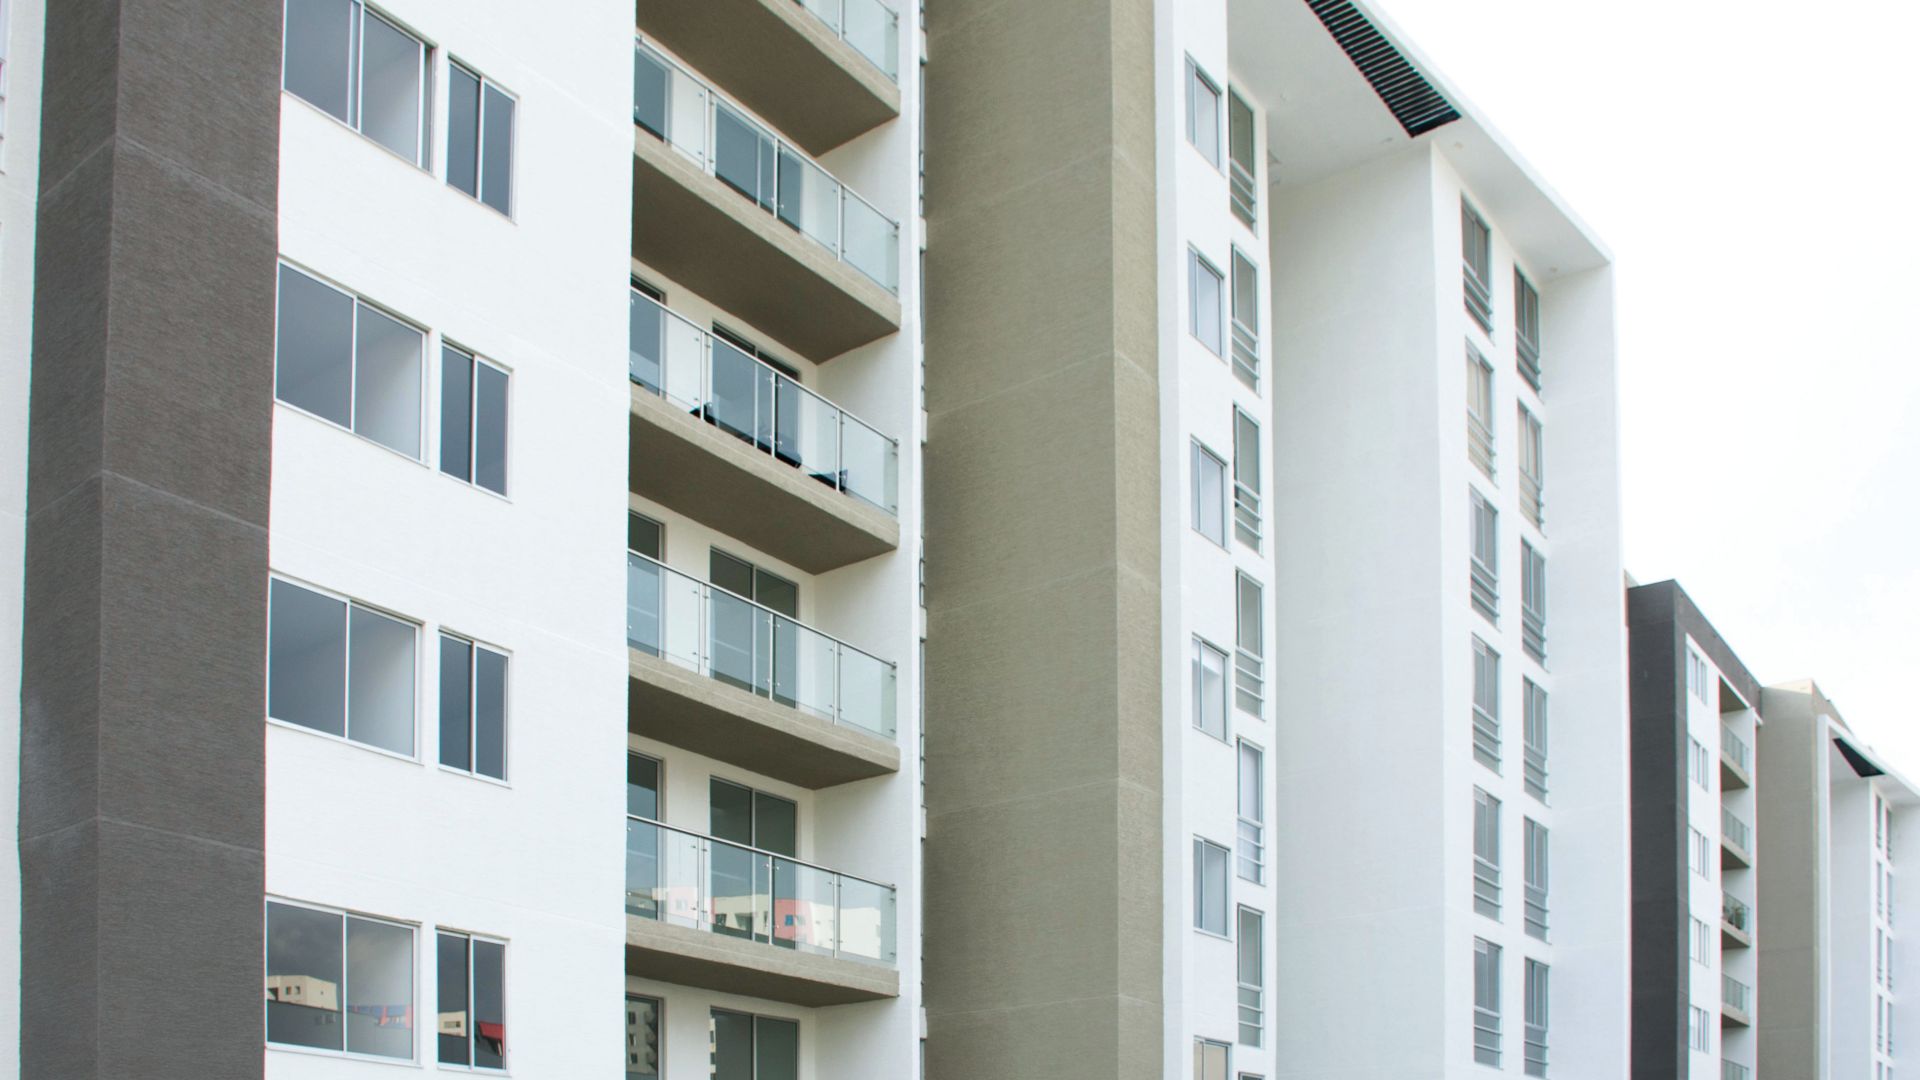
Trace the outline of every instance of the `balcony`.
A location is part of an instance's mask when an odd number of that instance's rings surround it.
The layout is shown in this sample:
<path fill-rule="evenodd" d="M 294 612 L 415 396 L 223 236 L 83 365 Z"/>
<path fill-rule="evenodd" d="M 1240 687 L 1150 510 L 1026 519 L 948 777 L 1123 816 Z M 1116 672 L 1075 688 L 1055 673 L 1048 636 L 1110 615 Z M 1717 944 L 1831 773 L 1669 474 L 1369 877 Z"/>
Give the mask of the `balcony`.
<path fill-rule="evenodd" d="M 812 154 L 822 154 L 900 115 L 901 95 L 897 83 L 899 17 L 880 0 L 649 0 L 636 6 L 639 28 L 700 69 Z"/>
<path fill-rule="evenodd" d="M 1723 1060 L 1721 1069 L 1722 1075 L 1722 1080 L 1751 1080 L 1751 1071 L 1748 1066 L 1729 1060 Z"/>
<path fill-rule="evenodd" d="M 1748 985 L 1728 974 L 1723 974 L 1723 998 L 1722 1017 L 1725 1024 L 1744 1027 L 1751 1025 L 1752 1009 L 1752 989 Z"/>
<path fill-rule="evenodd" d="M 1750 747 L 1730 726 L 1723 723 L 1721 727 L 1720 754 L 1722 789 L 1738 789 L 1750 787 L 1752 778 L 1753 761 Z"/>
<path fill-rule="evenodd" d="M 1722 925 L 1721 923 L 1723 948 L 1752 948 L 1754 927 L 1752 907 L 1729 893 L 1723 893 Z"/>
<path fill-rule="evenodd" d="M 900 758 L 895 739 L 896 667 L 744 598 L 630 552 L 628 558 L 629 728 L 633 733 L 677 746 L 762 774 L 815 789 L 898 771 Z"/>
<path fill-rule="evenodd" d="M 635 139 L 632 248 L 634 256 L 740 318 L 816 360 L 825 360 L 898 331 L 902 321 L 898 296 L 899 226 L 699 79 L 638 40 L 635 44 Z"/>
<path fill-rule="evenodd" d="M 813 866 L 788 857 L 681 830 L 641 818 L 628 817 L 626 853 L 627 970 L 631 973 L 678 984 L 814 1007 L 898 997 L 895 942 L 896 894 L 894 888 Z"/>
<path fill-rule="evenodd" d="M 1723 806 L 1721 817 L 1721 841 L 1722 855 L 1721 864 L 1723 869 L 1731 867 L 1746 868 L 1752 865 L 1752 836 L 1750 827 L 1729 809 Z"/>
<path fill-rule="evenodd" d="M 820 573 L 897 548 L 898 444 L 790 378 L 634 291 L 630 295 L 630 489 L 811 573 Z"/>

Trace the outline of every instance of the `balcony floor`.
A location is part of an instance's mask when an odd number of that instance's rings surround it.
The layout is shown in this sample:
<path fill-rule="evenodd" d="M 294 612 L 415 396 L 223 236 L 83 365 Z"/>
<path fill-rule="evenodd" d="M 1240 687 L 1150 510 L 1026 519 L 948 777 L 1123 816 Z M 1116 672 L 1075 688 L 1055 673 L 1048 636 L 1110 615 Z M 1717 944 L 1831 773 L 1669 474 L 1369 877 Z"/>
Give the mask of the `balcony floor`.
<path fill-rule="evenodd" d="M 813 954 L 629 915 L 626 930 L 626 972 L 635 976 L 809 1007 L 827 1006 L 894 998 L 899 996 L 899 974 L 893 967 Z"/>

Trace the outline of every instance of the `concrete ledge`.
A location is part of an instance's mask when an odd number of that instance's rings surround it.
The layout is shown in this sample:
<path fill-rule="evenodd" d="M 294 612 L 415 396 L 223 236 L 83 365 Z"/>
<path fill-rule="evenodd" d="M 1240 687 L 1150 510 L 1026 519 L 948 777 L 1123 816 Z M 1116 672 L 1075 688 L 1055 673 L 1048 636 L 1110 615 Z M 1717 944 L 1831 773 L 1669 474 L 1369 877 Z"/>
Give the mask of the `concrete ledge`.
<path fill-rule="evenodd" d="M 629 727 L 634 734 L 664 742 L 771 777 L 813 789 L 899 772 L 900 748 L 882 738 L 846 726 L 833 724 L 636 650 L 629 649 Z"/>
<path fill-rule="evenodd" d="M 638 259 L 818 363 L 900 330 L 902 315 L 898 298 L 813 239 L 793 229 L 644 129 L 635 127 L 632 253 Z"/>
<path fill-rule="evenodd" d="M 1721 868 L 1750 868 L 1752 861 L 1751 853 L 1740 847 L 1723 835 L 1721 839 Z"/>
<path fill-rule="evenodd" d="M 641 0 L 635 13 L 641 33 L 655 37 L 717 85 L 755 111 L 810 154 L 819 155 L 900 115 L 901 95 L 898 86 L 881 69 L 794 0 Z"/>
<path fill-rule="evenodd" d="M 1749 1014 L 1730 1004 L 1722 1002 L 1721 1015 L 1724 1026 L 1751 1027 L 1751 1021 Z"/>
<path fill-rule="evenodd" d="M 660 981 L 812 1007 L 889 999 L 899 996 L 899 974 L 894 968 L 809 953 L 628 915 L 626 935 L 626 973 Z"/>
<path fill-rule="evenodd" d="M 810 573 L 822 573 L 896 549 L 901 535 L 896 517 L 828 485 L 637 385 L 630 386 L 630 489 Z"/>
<path fill-rule="evenodd" d="M 1723 747 L 1720 758 L 1720 771 L 1723 789 L 1743 789 L 1751 786 L 1752 778 L 1746 771 L 1740 768 Z"/>
<path fill-rule="evenodd" d="M 1736 927 L 1723 919 L 1721 925 L 1722 944 L 1723 948 L 1751 948 L 1753 943 L 1751 934 Z"/>

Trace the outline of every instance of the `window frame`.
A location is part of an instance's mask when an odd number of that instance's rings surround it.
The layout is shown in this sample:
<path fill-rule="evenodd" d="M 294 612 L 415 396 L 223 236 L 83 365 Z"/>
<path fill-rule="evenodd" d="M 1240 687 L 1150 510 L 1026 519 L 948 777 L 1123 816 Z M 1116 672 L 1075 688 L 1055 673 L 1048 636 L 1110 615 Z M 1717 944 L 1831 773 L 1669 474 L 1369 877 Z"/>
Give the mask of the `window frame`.
<path fill-rule="evenodd" d="M 1517 370 L 1538 395 L 1541 390 L 1541 331 L 1540 300 L 1538 290 L 1517 263 L 1514 268 L 1515 330 Z"/>
<path fill-rule="evenodd" d="M 513 462 L 513 421 L 516 411 L 513 407 L 514 373 L 507 366 L 442 335 L 439 342 L 441 371 L 440 394 L 439 460 L 436 464 L 436 471 L 469 487 L 511 502 Z M 480 371 L 482 367 L 493 369 L 505 380 L 501 437 L 502 487 L 496 490 L 477 479 L 480 444 Z M 465 474 L 449 471 L 445 458 L 445 440 L 447 409 L 445 367 L 449 351 L 459 354 L 471 366 L 468 380 L 466 406 L 467 450 Z"/>
<path fill-rule="evenodd" d="M 1188 279 L 1189 334 L 1208 352 L 1217 358 L 1226 359 L 1227 339 L 1228 280 L 1226 274 L 1196 247 L 1189 245 Z M 1214 284 L 1215 301 L 1210 314 L 1212 338 L 1202 333 L 1199 281 L 1202 273 L 1209 275 Z"/>
<path fill-rule="evenodd" d="M 1536 413 L 1523 402 L 1517 402 L 1518 461 L 1516 471 L 1519 479 L 1520 503 L 1523 515 L 1538 529 L 1544 530 L 1544 425 Z"/>
<path fill-rule="evenodd" d="M 1229 548 L 1231 530 L 1230 489 L 1232 482 L 1231 465 L 1199 439 L 1191 437 L 1190 474 L 1192 513 L 1191 527 L 1208 541 L 1224 550 Z M 1211 508 L 1202 505 L 1206 498 L 1201 481 L 1203 462 L 1216 470 L 1218 477 L 1218 497 Z M 1205 525 L 1216 525 L 1218 537 L 1208 531 Z M 1203 511 L 1210 511 L 1207 519 L 1203 519 Z"/>
<path fill-rule="evenodd" d="M 1257 553 L 1261 551 L 1264 538 L 1263 519 L 1263 485 L 1262 428 L 1256 417 L 1235 402 L 1232 410 L 1233 458 L 1230 475 L 1232 490 L 1232 532 L 1236 540 L 1249 546 Z M 1242 445 L 1245 440 L 1250 440 L 1250 445 Z M 1242 475 L 1250 471 L 1250 479 Z"/>
<path fill-rule="evenodd" d="M 1529 1077 L 1544 1078 L 1548 1075 L 1548 1041 L 1550 1030 L 1550 993 L 1549 964 L 1530 957 L 1524 960 L 1523 997 L 1523 1074 Z"/>
<path fill-rule="evenodd" d="M 287 85 L 287 60 L 293 37 L 283 35 L 280 90 L 409 165 L 431 175 L 435 164 L 431 154 L 434 133 L 432 122 L 436 106 L 434 93 L 439 47 L 404 21 L 377 6 L 358 0 L 346 0 L 351 13 L 344 75 L 347 85 L 346 117 L 340 115 Z M 419 46 L 420 65 L 416 101 L 416 155 L 413 159 L 364 130 L 365 72 L 364 51 L 366 19 L 371 16 Z M 284 0 L 282 14 L 284 26 L 288 7 L 298 0 Z"/>
<path fill-rule="evenodd" d="M 1245 571 L 1235 569 L 1235 648 L 1233 656 L 1233 705 L 1240 711 L 1256 717 L 1263 717 L 1266 685 L 1265 661 L 1264 584 Z M 1253 609 L 1250 620 L 1247 609 L 1250 589 Z M 1252 648 L 1248 647 L 1248 638 L 1252 638 Z"/>
<path fill-rule="evenodd" d="M 316 420 L 423 467 L 431 467 L 427 460 L 428 425 L 429 421 L 428 354 L 435 339 L 431 330 L 415 321 L 299 264 L 280 257 L 277 261 L 275 290 L 274 403 Z M 282 270 L 291 271 L 352 301 L 352 316 L 347 334 L 351 349 L 348 362 L 347 421 L 343 423 L 282 397 L 280 391 L 280 344 L 283 284 L 280 274 Z M 359 324 L 362 306 L 415 331 L 421 336 L 416 384 L 419 394 L 416 422 L 416 452 L 410 453 L 380 440 L 358 428 Z"/>
<path fill-rule="evenodd" d="M 1225 99 L 1223 88 L 1209 76 L 1192 55 L 1185 56 L 1186 81 L 1186 134 L 1188 142 L 1212 168 L 1219 172 L 1222 168 L 1222 160 L 1226 151 L 1226 133 L 1223 129 L 1222 110 Z M 1200 116 L 1202 102 L 1198 90 L 1202 87 L 1211 94 L 1212 105 L 1208 121 L 1212 129 L 1212 154 L 1200 144 L 1198 135 L 1201 129 Z"/>
<path fill-rule="evenodd" d="M 1219 1048 L 1221 1055 L 1223 1068 L 1218 1080 L 1226 1080 L 1233 1075 L 1232 1055 L 1233 1043 L 1196 1035 L 1194 1042 L 1195 1059 L 1194 1080 L 1212 1080 L 1205 1073 L 1205 1058 L 1208 1048 Z"/>
<path fill-rule="evenodd" d="M 1465 296 L 1465 308 L 1474 324 L 1491 338 L 1495 311 L 1492 286 L 1493 248 L 1490 224 L 1463 193 L 1460 201 L 1461 213 L 1463 292 Z"/>
<path fill-rule="evenodd" d="M 1236 740 L 1236 820 L 1235 873 L 1241 879 L 1256 884 L 1265 884 L 1265 845 L 1264 748 L 1243 737 Z M 1253 773 L 1253 786 L 1249 793 L 1247 774 L 1250 755 Z M 1250 793 L 1254 817 L 1247 817 Z"/>
<path fill-rule="evenodd" d="M 1524 535 L 1521 540 L 1521 622 L 1523 650 L 1542 666 L 1546 664 L 1547 574 L 1547 561 L 1545 555 Z"/>
<path fill-rule="evenodd" d="M 1499 566 L 1499 511 L 1494 501 L 1481 492 L 1476 485 L 1469 484 L 1469 593 L 1470 607 L 1497 627 L 1500 613 Z"/>
<path fill-rule="evenodd" d="M 1499 922 L 1502 917 L 1502 868 L 1500 833 L 1501 799 L 1476 785 L 1473 790 L 1472 852 L 1473 860 L 1473 907 L 1477 914 Z"/>
<path fill-rule="evenodd" d="M 1489 481 L 1497 479 L 1497 448 L 1494 415 L 1497 388 L 1494 368 L 1475 344 L 1468 340 L 1465 350 L 1467 442 L 1469 459 Z"/>
<path fill-rule="evenodd" d="M 475 1045 L 479 1037 L 475 988 L 476 976 L 475 943 L 483 943 L 500 946 L 500 977 L 503 1029 L 506 1022 L 504 1016 L 507 998 L 508 970 L 507 956 L 509 943 L 505 938 L 437 925 L 434 929 L 436 974 L 435 983 L 436 1012 L 440 1012 L 440 986 L 438 978 L 438 950 L 441 937 L 460 938 L 465 944 L 465 959 L 467 978 L 464 1001 L 467 1007 L 468 1031 L 466 1037 L 468 1060 L 467 1064 L 443 1062 L 439 1058 L 437 1029 L 433 1065 L 438 1069 L 487 1074 L 508 1074 L 511 1070 L 511 1057 L 506 1038 L 501 1039 L 500 1066 L 474 1065 Z"/>
<path fill-rule="evenodd" d="M 266 722 L 275 726 L 349 744 L 360 749 L 415 763 L 422 763 L 421 722 L 423 686 L 421 636 L 426 627 L 424 622 L 383 607 L 357 600 L 345 594 L 276 571 L 269 573 L 268 613 L 268 646 L 266 664 L 267 700 L 263 707 Z M 273 652 L 272 583 L 277 581 L 344 604 L 344 647 L 342 732 L 338 734 L 272 715 L 272 660 Z M 412 695 L 412 753 L 405 754 L 351 737 L 352 612 L 356 608 L 401 624 L 412 630 L 414 643 Z"/>
<path fill-rule="evenodd" d="M 1499 1068 L 1501 1064 L 1502 1012 L 1501 964 L 1504 950 L 1500 945 L 1485 938 L 1475 937 L 1473 960 L 1473 1053 L 1475 1062 Z"/>
<path fill-rule="evenodd" d="M 1227 144 L 1225 158 L 1229 182 L 1230 210 L 1235 218 L 1250 229 L 1256 229 L 1259 217 L 1259 113 L 1237 88 L 1230 84 L 1226 91 L 1225 105 Z M 1244 111 L 1248 136 L 1246 148 L 1247 162 L 1243 164 L 1235 150 L 1235 106 Z"/>
<path fill-rule="evenodd" d="M 439 768 L 448 772 L 509 786 L 511 773 L 510 734 L 512 723 L 513 665 L 510 651 L 481 639 L 460 633 L 442 625 L 438 630 L 439 644 L 443 647 L 447 640 L 463 643 L 469 648 L 467 668 L 468 767 L 464 769 L 447 763 L 439 743 L 440 727 L 436 725 L 436 762 Z M 478 652 L 483 650 L 498 656 L 502 664 L 501 717 L 501 776 L 494 776 L 477 769 L 479 739 L 478 722 L 478 687 L 479 673 Z M 444 709 L 444 701 L 438 703 Z"/>
<path fill-rule="evenodd" d="M 1475 760 L 1500 775 L 1503 752 L 1500 681 L 1501 654 L 1477 634 L 1472 639 L 1472 694 L 1471 698 L 1472 740 L 1471 748 Z"/>
<path fill-rule="evenodd" d="M 521 97 L 480 71 L 476 67 L 450 54 L 447 59 L 449 77 L 446 168 L 442 177 L 446 185 L 511 221 L 518 221 L 515 213 L 519 186 L 516 172 L 520 126 Z M 453 127 L 451 112 L 452 104 L 451 75 L 456 68 L 477 83 L 474 142 L 475 190 L 470 193 L 455 183 L 451 176 Z M 504 208 L 488 201 L 485 195 L 487 104 L 488 89 L 496 91 L 510 103 L 507 157 L 508 192 Z"/>
<path fill-rule="evenodd" d="M 1264 913 L 1248 904 L 1238 904 L 1234 912 L 1238 1024 L 1237 1041 L 1239 1045 L 1260 1048 L 1264 1046 L 1265 1022 L 1265 938 Z M 1254 964 L 1253 981 L 1247 979 L 1248 939 L 1250 933 L 1253 939 L 1251 950 Z M 1250 931 L 1248 917 L 1253 921 Z M 1253 1038 L 1247 1038 L 1250 1030 Z"/>
<path fill-rule="evenodd" d="M 1192 636 L 1194 647 L 1192 655 L 1193 706 L 1194 710 L 1193 727 L 1209 737 L 1228 744 L 1232 736 L 1231 719 L 1234 710 L 1231 702 L 1232 664 L 1229 653 L 1198 634 Z M 1205 700 L 1204 659 L 1217 658 L 1220 672 L 1219 729 L 1216 733 L 1207 726 L 1207 704 Z"/>
<path fill-rule="evenodd" d="M 1261 372 L 1259 303 L 1260 297 L 1260 265 L 1237 244 L 1231 244 L 1230 250 L 1226 308 L 1228 329 L 1227 334 L 1231 365 L 1236 378 L 1250 390 L 1258 392 Z M 1252 310 L 1242 320 L 1239 301 L 1243 266 L 1252 286 Z"/>
<path fill-rule="evenodd" d="M 710 1004 L 707 1010 L 711 1040 L 710 1045 L 717 1048 L 718 1040 L 713 1018 L 715 1013 L 724 1013 L 734 1016 L 747 1018 L 750 1022 L 748 1028 L 751 1034 L 751 1055 L 756 1078 L 759 1071 L 760 1024 L 766 1022 L 791 1025 L 794 1031 L 796 1055 L 796 1075 L 804 1075 L 806 1071 L 799 1066 L 805 1059 L 804 1053 L 800 1051 L 802 1033 L 805 1026 L 800 1017 L 780 1015 Z M 665 1041 L 663 1021 L 662 1026 L 662 1045 Z M 662 1055 L 662 1075 L 666 1074 Z"/>
<path fill-rule="evenodd" d="M 630 1005 L 637 1002 L 651 1003 L 654 1008 L 654 1019 L 656 1059 L 654 1065 L 653 1080 L 660 1080 L 665 1060 L 665 1045 L 667 1041 L 667 1026 L 665 1020 L 665 998 L 626 989 L 624 993 L 625 1002 Z M 631 1071 L 630 1063 L 627 1071 Z"/>
<path fill-rule="evenodd" d="M 1232 849 L 1196 834 L 1193 838 L 1193 898 L 1194 904 L 1193 927 L 1196 932 L 1230 941 L 1234 915 Z M 1221 873 L 1222 895 L 1214 898 L 1207 889 L 1207 871 L 1216 855 Z M 1214 904 L 1218 904 L 1219 930 L 1211 929 L 1208 917 Z"/>
<path fill-rule="evenodd" d="M 272 909 L 275 905 L 333 916 L 339 921 L 341 986 L 337 988 L 338 1010 L 344 1018 L 341 1027 L 341 1049 L 275 1042 L 268 1037 L 267 1000 L 262 1002 L 261 1024 L 262 1045 L 265 1050 L 389 1064 L 400 1063 L 417 1066 L 422 1063 L 421 1033 L 417 1022 L 409 1037 L 410 1056 L 403 1058 L 354 1051 L 348 1048 L 348 1026 L 343 1022 L 349 1010 L 349 952 L 347 940 L 348 920 L 354 919 L 407 931 L 409 936 L 408 974 L 413 1000 L 408 1003 L 417 1018 L 421 1013 L 418 1003 L 424 989 L 420 977 L 421 950 L 420 941 L 421 923 L 267 893 L 261 909 L 263 934 L 262 955 L 262 987 L 271 975 L 272 937 L 270 928 Z"/>

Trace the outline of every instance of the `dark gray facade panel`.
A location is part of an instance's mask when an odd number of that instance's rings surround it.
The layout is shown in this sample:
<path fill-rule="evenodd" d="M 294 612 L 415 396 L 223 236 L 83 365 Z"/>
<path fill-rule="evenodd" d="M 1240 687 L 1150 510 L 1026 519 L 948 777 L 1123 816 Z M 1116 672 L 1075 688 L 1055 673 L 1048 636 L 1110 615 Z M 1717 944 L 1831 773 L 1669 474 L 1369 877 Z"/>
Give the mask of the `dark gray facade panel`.
<path fill-rule="evenodd" d="M 270 464 L 281 4 L 267 0 L 69 0 L 48 5 L 30 415 L 21 742 L 22 996 L 21 1066 L 25 1077 L 259 1077 L 263 1070 L 261 1003 L 264 784 L 263 725 L 268 483 Z"/>

